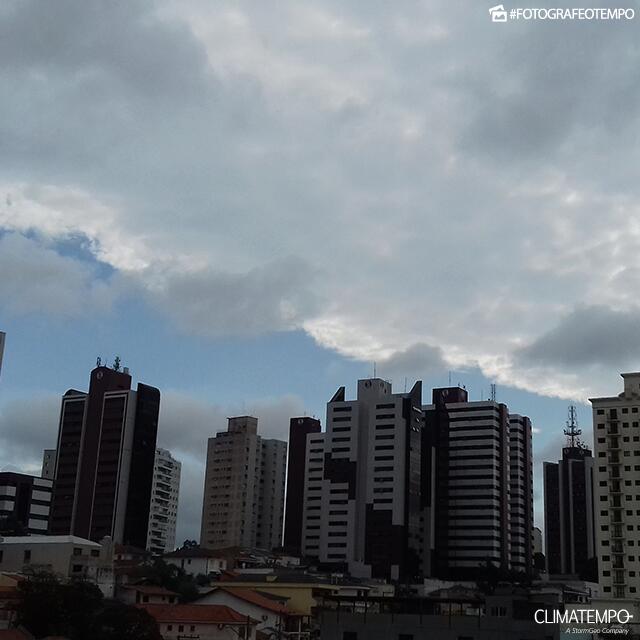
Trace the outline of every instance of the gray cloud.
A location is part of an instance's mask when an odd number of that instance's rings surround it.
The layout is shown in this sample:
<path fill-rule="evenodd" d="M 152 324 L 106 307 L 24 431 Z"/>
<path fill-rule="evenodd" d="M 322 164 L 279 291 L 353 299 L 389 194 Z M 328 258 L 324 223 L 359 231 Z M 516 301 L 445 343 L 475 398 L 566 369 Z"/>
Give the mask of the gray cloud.
<path fill-rule="evenodd" d="M 13 313 L 44 313 L 67 316 L 85 313 L 91 309 L 108 310 L 117 294 L 114 282 L 96 278 L 93 268 L 74 259 L 62 256 L 55 251 L 33 240 L 18 234 L 10 233 L 0 236 L 0 303 L 3 308 Z"/>
<path fill-rule="evenodd" d="M 0 406 L 0 469 L 8 470 L 10 468 L 17 471 L 39 473 L 41 469 L 43 449 L 56 447 L 60 398 L 54 394 L 12 400 Z"/>
<path fill-rule="evenodd" d="M 572 395 L 587 386 L 567 377 L 557 360 L 542 372 L 530 357 L 511 362 L 513 349 L 552 329 L 574 305 L 612 304 L 634 306 L 627 282 L 640 267 L 637 219 L 639 150 L 635 142 L 639 111 L 640 52 L 633 23 L 491 25 L 485 6 L 469 7 L 443 1 L 411 4 L 284 1 L 276 7 L 244 7 L 232 1 L 126 2 L 114 7 L 100 1 L 64 0 L 58 3 L 5 2 L 0 23 L 0 181 L 81 191 L 107 207 L 81 215 L 62 206 L 58 217 L 33 219 L 18 211 L 5 227 L 58 239 L 72 232 L 89 237 L 96 257 L 140 284 L 148 302 L 187 331 L 210 336 L 303 328 L 322 344 L 355 358 L 380 360 L 380 354 L 410 352 L 413 344 L 443 345 L 458 367 L 477 364 L 492 379 L 547 393 Z M 627 279 L 618 276 L 621 263 L 628 267 Z"/>
<path fill-rule="evenodd" d="M 415 344 L 404 350 L 395 353 L 391 356 L 376 363 L 378 372 L 385 377 L 398 379 L 403 376 L 418 379 L 444 373 L 449 368 L 441 348 L 422 343 Z"/>
<path fill-rule="evenodd" d="M 554 328 L 535 339 L 532 343 L 517 351 L 516 356 L 520 363 L 538 366 L 559 366 L 563 368 L 580 368 L 586 366 L 606 366 L 618 370 L 635 363 L 636 368 L 640 355 L 640 310 L 636 308 L 623 311 L 619 311 L 603 306 L 594 305 L 576 309 L 562 319 Z"/>
<path fill-rule="evenodd" d="M 276 261 L 242 274 L 233 274 L 210 270 L 168 275 L 159 289 L 152 289 L 147 292 L 151 303 L 159 308 L 185 330 L 204 336 L 241 335 L 296 329 L 301 327 L 304 320 L 315 315 L 320 307 L 314 289 L 316 272 L 300 258 Z"/>

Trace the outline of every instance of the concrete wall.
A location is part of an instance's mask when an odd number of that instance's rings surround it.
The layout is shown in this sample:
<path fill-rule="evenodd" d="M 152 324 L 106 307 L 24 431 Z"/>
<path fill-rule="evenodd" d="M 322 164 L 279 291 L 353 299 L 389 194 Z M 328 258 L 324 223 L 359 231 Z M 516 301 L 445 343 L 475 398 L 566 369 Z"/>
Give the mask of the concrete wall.
<path fill-rule="evenodd" d="M 343 640 L 345 631 L 356 635 L 346 636 L 351 640 L 388 640 L 397 638 L 404 633 L 408 639 L 433 638 L 439 640 L 458 640 L 462 637 L 477 640 L 544 640 L 559 640 L 559 631 L 555 625 L 539 625 L 532 621 L 515 620 L 511 618 L 460 616 L 424 616 L 401 614 L 397 615 L 385 614 L 358 614 L 330 611 L 323 611 L 320 618 L 321 640 Z"/>

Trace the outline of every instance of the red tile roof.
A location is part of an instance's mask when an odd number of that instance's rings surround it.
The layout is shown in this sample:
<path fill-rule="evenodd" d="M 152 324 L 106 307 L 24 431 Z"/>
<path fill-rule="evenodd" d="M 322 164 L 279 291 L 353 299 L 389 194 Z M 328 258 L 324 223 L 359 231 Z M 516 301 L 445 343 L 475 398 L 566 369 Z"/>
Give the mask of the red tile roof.
<path fill-rule="evenodd" d="M 256 624 L 256 621 L 251 619 L 224 605 L 185 605 L 143 604 L 138 606 L 146 611 L 159 622 L 168 623 L 189 623 L 212 624 L 233 624 L 237 625 Z"/>
<path fill-rule="evenodd" d="M 296 613 L 285 606 L 258 593 L 254 590 L 247 588 L 218 587 L 218 589 L 245 601 L 267 610 L 280 614 L 289 615 L 295 615 Z"/>

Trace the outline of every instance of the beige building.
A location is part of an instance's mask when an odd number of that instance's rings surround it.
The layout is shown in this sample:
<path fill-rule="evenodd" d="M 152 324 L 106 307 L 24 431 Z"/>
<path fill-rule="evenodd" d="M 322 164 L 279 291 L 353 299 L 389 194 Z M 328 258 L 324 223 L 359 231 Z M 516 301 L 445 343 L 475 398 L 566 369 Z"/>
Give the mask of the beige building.
<path fill-rule="evenodd" d="M 208 441 L 200 546 L 213 549 L 235 546 L 248 548 L 259 547 L 269 549 L 280 546 L 282 542 L 287 443 L 276 440 L 263 440 L 257 433 L 257 418 L 249 416 L 229 418 L 228 431 L 219 433 Z"/>
<path fill-rule="evenodd" d="M 594 495 L 599 582 L 603 598 L 640 598 L 640 372 L 621 374 L 624 381 L 624 391 L 616 396 L 590 399 L 593 411 L 594 455 Z"/>

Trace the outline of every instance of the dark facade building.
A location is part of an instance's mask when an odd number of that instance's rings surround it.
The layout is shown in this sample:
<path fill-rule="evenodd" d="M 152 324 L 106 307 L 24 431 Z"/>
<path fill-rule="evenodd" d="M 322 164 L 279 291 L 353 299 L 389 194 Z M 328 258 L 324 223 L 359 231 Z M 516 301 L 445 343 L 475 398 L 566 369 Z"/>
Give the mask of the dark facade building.
<path fill-rule="evenodd" d="M 562 459 L 557 463 L 543 462 L 544 490 L 546 564 L 548 573 L 553 574 L 576 575 L 588 580 L 597 580 L 597 570 L 593 559 L 596 555 L 593 486 L 594 460 L 591 451 L 576 439 L 579 433 L 574 424 L 569 424 L 565 432 L 568 436 L 568 445 L 562 449 Z M 572 423 L 575 415 L 570 413 Z"/>
<path fill-rule="evenodd" d="M 531 439 L 531 425 L 528 418 L 510 414 L 506 405 L 491 401 L 468 402 L 467 390 L 458 387 L 434 388 L 432 404 L 424 407 L 425 419 L 422 447 L 422 471 L 423 537 L 425 544 L 425 569 L 430 575 L 444 579 L 474 579 L 482 565 L 489 563 L 504 570 L 514 569 L 530 573 L 532 569 L 533 521 Z"/>
<path fill-rule="evenodd" d="M 287 479 L 286 508 L 285 513 L 284 546 L 287 551 L 298 555 L 301 551 L 304 490 L 306 471 L 306 443 L 308 434 L 321 432 L 321 424 L 318 419 L 304 416 L 290 419 Z"/>
<path fill-rule="evenodd" d="M 0 472 L 0 535 L 9 535 L 46 534 L 49 520 L 52 488 L 52 481 L 24 474 L 8 472 Z"/>
<path fill-rule="evenodd" d="M 89 393 L 68 390 L 62 398 L 50 532 L 59 535 L 70 534 L 97 541 L 109 535 L 117 542 L 145 548 L 147 535 L 160 398 L 158 389 L 139 383 L 136 391 L 131 391 L 131 377 L 126 369 L 121 371 L 99 366 L 91 372 Z"/>

